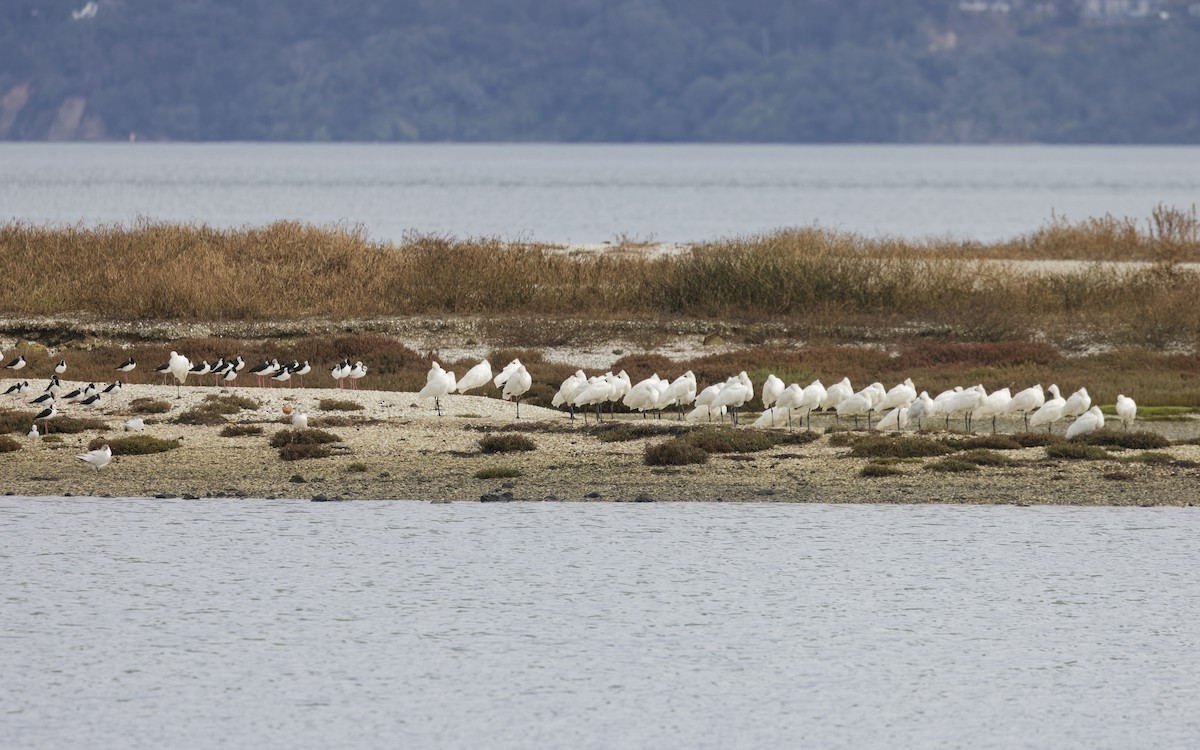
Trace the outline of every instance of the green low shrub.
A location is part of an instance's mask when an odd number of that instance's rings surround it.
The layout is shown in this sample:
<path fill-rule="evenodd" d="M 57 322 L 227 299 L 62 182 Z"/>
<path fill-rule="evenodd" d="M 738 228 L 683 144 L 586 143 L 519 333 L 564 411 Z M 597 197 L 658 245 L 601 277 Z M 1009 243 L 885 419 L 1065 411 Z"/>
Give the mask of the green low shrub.
<path fill-rule="evenodd" d="M 1072 460 L 1101 460 L 1110 458 L 1110 454 L 1102 447 L 1076 443 L 1062 442 L 1046 446 L 1045 450 L 1048 457 L 1052 458 Z"/>
<path fill-rule="evenodd" d="M 279 448 L 279 455 L 281 459 L 286 461 L 316 458 L 325 458 L 331 456 L 331 451 L 327 445 L 312 443 L 293 443 L 284 445 Z"/>
<path fill-rule="evenodd" d="M 129 407 L 132 412 L 139 415 L 154 414 L 162 414 L 170 411 L 172 407 L 168 401 L 156 398 L 143 397 L 134 399 L 130 402 Z"/>
<path fill-rule="evenodd" d="M 689 442 L 679 438 L 674 438 L 663 442 L 645 446 L 644 461 L 646 465 L 655 466 L 674 466 L 694 464 L 701 464 L 707 462 L 709 455 L 707 451 Z"/>
<path fill-rule="evenodd" d="M 1127 457 L 1123 460 L 1154 465 L 1168 465 L 1174 463 L 1174 457 L 1167 453 L 1155 451 L 1148 451 L 1135 455 Z"/>
<path fill-rule="evenodd" d="M 179 442 L 174 440 L 168 440 L 146 435 L 135 435 L 127 437 L 110 439 L 106 438 L 96 438 L 89 442 L 87 450 L 94 450 L 107 443 L 115 456 L 145 455 L 165 452 L 179 448 Z"/>
<path fill-rule="evenodd" d="M 1101 429 L 1076 438 L 1073 442 L 1080 442 L 1090 445 L 1110 447 L 1124 449 L 1151 450 L 1164 448 L 1170 446 L 1170 440 L 1157 433 L 1145 431 L 1130 431 Z"/>
<path fill-rule="evenodd" d="M 487 454 L 532 451 L 536 450 L 536 445 L 532 439 L 522 434 L 489 434 L 480 439 L 479 443 L 481 452 Z"/>
<path fill-rule="evenodd" d="M 319 400 L 318 406 L 320 410 L 327 411 L 356 411 L 363 410 L 364 406 L 358 402 L 342 399 L 324 398 Z"/>
<path fill-rule="evenodd" d="M 979 471 L 979 467 L 975 463 L 957 458 L 947 458 L 935 461 L 924 465 L 924 469 L 931 472 L 950 473 L 966 473 Z"/>
<path fill-rule="evenodd" d="M 1064 442 L 1065 438 L 1062 436 L 1044 432 L 1025 432 L 1011 435 L 1011 439 L 1019 444 L 1022 448 L 1043 447 Z"/>
<path fill-rule="evenodd" d="M 519 477 L 523 475 L 523 471 L 514 467 L 489 467 L 477 471 L 474 475 L 475 478 L 480 479 L 513 478 Z"/>
<path fill-rule="evenodd" d="M 679 438 L 691 445 L 708 453 L 744 453 L 764 451 L 774 447 L 775 443 L 769 435 L 761 431 L 726 427 L 717 427 L 694 430 Z"/>
<path fill-rule="evenodd" d="M 942 443 L 956 450 L 973 450 L 977 449 L 998 450 L 1018 450 L 1024 447 L 1021 443 L 1009 436 L 996 434 L 997 435 L 983 435 L 971 437 L 957 437 L 944 439 Z"/>
<path fill-rule="evenodd" d="M 981 466 L 996 466 L 1007 467 L 1016 465 L 1017 462 L 996 451 L 988 449 L 974 449 L 955 455 L 954 458 L 966 461 Z"/>
<path fill-rule="evenodd" d="M 907 472 L 902 471 L 893 464 L 881 464 L 872 462 L 864 466 L 859 472 L 861 477 L 879 477 L 903 475 Z"/>
<path fill-rule="evenodd" d="M 335 434 L 314 428 L 292 430 L 282 430 L 273 434 L 269 440 L 272 447 L 280 448 L 287 445 L 317 445 L 341 442 L 341 438 Z"/>
<path fill-rule="evenodd" d="M 869 436 L 852 441 L 850 457 L 933 457 L 945 455 L 954 451 L 939 441 L 914 437 L 899 437 Z"/>
<path fill-rule="evenodd" d="M 589 428 L 588 432 L 594 435 L 602 442 L 622 442 L 640 439 L 667 436 L 677 436 L 685 434 L 691 430 L 691 426 L 674 424 L 664 424 L 648 421 L 628 422 L 602 424 Z"/>
<path fill-rule="evenodd" d="M 231 437 L 254 436 L 263 434 L 264 430 L 260 425 L 240 424 L 233 424 L 225 426 L 218 434 L 223 437 Z"/>

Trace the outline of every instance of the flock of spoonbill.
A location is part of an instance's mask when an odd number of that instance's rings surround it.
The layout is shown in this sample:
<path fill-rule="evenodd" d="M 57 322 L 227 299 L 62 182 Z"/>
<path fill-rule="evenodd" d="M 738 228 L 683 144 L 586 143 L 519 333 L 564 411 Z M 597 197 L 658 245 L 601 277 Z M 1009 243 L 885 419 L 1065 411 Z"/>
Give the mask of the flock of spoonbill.
<path fill-rule="evenodd" d="M 956 387 L 931 397 L 927 391 L 918 392 L 911 378 L 888 389 L 877 381 L 856 392 L 847 377 L 826 388 L 819 379 L 802 388 L 798 383 L 787 384 L 771 373 L 761 387 L 762 413 L 752 426 L 762 428 L 790 427 L 798 420 L 810 427 L 814 411 L 832 415 L 837 422 L 853 418 L 856 428 L 863 419 L 869 429 L 899 432 L 912 423 L 919 429 L 924 421 L 942 418 L 947 429 L 952 420 L 962 419 L 964 430 L 973 431 L 977 420 L 990 420 L 993 433 L 997 431 L 999 417 L 1021 417 L 1027 429 L 1045 426 L 1050 432 L 1057 423 L 1070 418 L 1069 437 L 1103 428 L 1105 418 L 1084 387 L 1064 399 L 1056 384 L 1044 390 L 1039 383 L 1013 395 L 1008 387 L 988 393 L 982 385 Z M 585 419 L 592 408 L 598 421 L 603 418 L 603 405 L 621 403 L 633 411 L 661 413 L 670 407 L 678 411 L 680 420 L 701 421 L 723 420 L 728 412 L 732 425 L 739 425 L 739 412 L 754 399 L 754 386 L 745 371 L 699 390 L 692 370 L 671 381 L 656 374 L 633 384 L 625 371 L 588 377 L 579 370 L 563 381 L 551 405 L 568 408 L 573 419 L 576 409 L 582 409 Z M 1122 393 L 1117 400 L 1117 415 L 1126 429 L 1136 418 L 1136 403 Z"/>
<path fill-rule="evenodd" d="M 856 428 L 864 419 L 868 429 L 897 432 L 940 418 L 946 427 L 961 418 L 964 430 L 973 432 L 978 421 L 990 421 L 993 434 L 1001 417 L 1020 418 L 1026 430 L 1044 427 L 1050 433 L 1059 422 L 1071 420 L 1065 432 L 1069 438 L 1103 428 L 1106 418 L 1084 387 L 1064 398 L 1057 385 L 1033 385 L 1014 394 L 1007 387 L 988 393 L 981 384 L 950 389 L 931 397 L 907 379 L 887 390 L 879 381 L 856 391 L 847 377 L 826 387 L 818 378 L 806 386 L 787 384 L 771 373 L 762 384 L 760 395 L 763 411 L 752 426 L 762 428 L 790 427 L 798 421 L 810 429 L 814 412 L 831 415 L 838 422 L 852 419 Z M 618 403 L 647 417 L 672 408 L 679 419 L 696 422 L 730 419 L 732 426 L 740 425 L 740 413 L 755 397 L 755 387 L 745 370 L 700 390 L 695 374 L 690 370 L 672 380 L 654 374 L 634 384 L 625 371 L 588 376 L 580 369 L 563 380 L 551 403 L 556 408 L 568 408 L 572 420 L 580 410 L 585 422 L 593 411 L 597 421 L 603 420 L 605 403 L 611 418 Z M 496 376 L 485 358 L 459 378 L 434 361 L 417 399 L 432 400 L 436 414 L 442 415 L 442 401 L 452 394 L 466 394 L 492 382 L 505 400 L 513 400 L 519 420 L 521 398 L 532 388 L 532 376 L 518 358 L 510 362 Z M 59 377 L 67 371 L 67 360 L 59 360 L 46 391 L 29 402 L 46 406 L 36 417 L 48 430 L 61 402 L 92 406 L 99 404 L 103 394 L 121 388 L 120 379 L 101 390 L 94 384 L 65 393 Z M 241 356 L 193 365 L 187 357 L 172 350 L 167 362 L 155 369 L 175 379 L 178 393 L 188 377 L 214 375 L 214 384 L 231 384 L 247 364 Z M 268 380 L 286 383 L 294 377 L 300 382 L 312 368 L 308 361 L 286 364 L 272 358 L 248 369 L 261 384 Z M 353 389 L 368 371 L 365 364 L 344 358 L 328 370 L 341 389 L 348 378 Z M 1116 399 L 1116 415 L 1125 429 L 1136 419 L 1137 405 L 1123 393 Z M 4 394 L 19 397 L 31 390 L 27 380 L 11 385 Z M 128 375 L 138 366 L 131 357 L 114 369 Z M 22 355 L 5 365 L 16 372 L 28 364 Z"/>

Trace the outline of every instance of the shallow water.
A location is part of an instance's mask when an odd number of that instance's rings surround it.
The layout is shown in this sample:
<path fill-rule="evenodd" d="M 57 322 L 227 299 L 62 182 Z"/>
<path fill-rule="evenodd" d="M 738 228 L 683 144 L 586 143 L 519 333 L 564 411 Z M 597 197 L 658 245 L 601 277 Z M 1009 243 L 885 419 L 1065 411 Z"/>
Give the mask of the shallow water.
<path fill-rule="evenodd" d="M 504 144 L 121 144 L 0 143 L 0 220 L 67 223 L 129 222 L 139 216 L 162 220 L 198 220 L 222 226 L 259 225 L 281 219 L 362 225 L 373 238 L 398 240 L 408 231 L 594 244 L 626 235 L 634 239 L 683 242 L 813 224 L 877 236 L 952 236 L 986 241 L 1009 238 L 1039 228 L 1055 213 L 1077 220 L 1108 213 L 1145 219 L 1159 202 L 1187 209 L 1200 196 L 1200 147 L 1036 146 L 532 145 Z"/>
<path fill-rule="evenodd" d="M 8 747 L 591 747 L 1053 747 L 1057 748 L 1196 747 L 1200 742 L 1200 634 L 1199 515 L 1190 509 L 721 505 L 314 503 L 296 501 L 33 499 L 0 497 L 2 604 L 0 730 Z"/>

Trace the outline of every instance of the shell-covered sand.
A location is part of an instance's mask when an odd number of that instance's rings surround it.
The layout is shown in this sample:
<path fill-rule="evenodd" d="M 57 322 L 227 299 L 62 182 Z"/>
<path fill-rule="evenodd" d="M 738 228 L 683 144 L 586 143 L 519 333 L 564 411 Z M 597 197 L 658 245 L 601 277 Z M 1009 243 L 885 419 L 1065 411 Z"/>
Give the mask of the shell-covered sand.
<path fill-rule="evenodd" d="M 646 445 L 664 437 L 607 443 L 583 431 L 583 419 L 570 420 L 565 413 L 522 405 L 521 423 L 538 448 L 531 452 L 484 455 L 478 449 L 482 434 L 514 424 L 514 404 L 496 399 L 453 395 L 443 402 L 443 417 L 435 416 L 432 402 L 418 403 L 414 393 L 361 390 L 240 387 L 231 392 L 254 399 L 260 406 L 228 417 L 229 422 L 261 424 L 264 435 L 221 438 L 219 426 L 182 426 L 171 419 L 215 393 L 229 394 L 212 386 L 185 386 L 178 401 L 174 386 L 130 385 L 98 410 L 68 405 L 63 413 L 100 418 L 113 430 L 61 436 L 61 442 L 14 435 L 23 449 L 0 455 L 0 490 L 24 497 L 54 495 L 288 498 L 479 500 L 483 494 L 509 492 L 515 500 L 724 501 L 1138 505 L 1190 505 L 1200 500 L 1200 469 L 1187 464 L 1200 461 L 1200 446 L 1173 446 L 1164 450 L 1182 464 L 1149 465 L 1135 462 L 1047 460 L 1042 447 L 1005 452 L 1021 466 L 983 469 L 973 474 L 934 474 L 915 464 L 901 464 L 904 476 L 865 478 L 858 473 L 867 460 L 847 457 L 848 448 L 831 446 L 828 436 L 806 445 L 782 445 L 760 453 L 712 456 L 706 465 L 652 468 L 642 461 Z M 76 458 L 97 435 L 121 436 L 121 423 L 130 418 L 129 401 L 141 397 L 162 398 L 172 404 L 170 413 L 148 416 L 145 434 L 181 442 L 179 448 L 164 453 L 115 457 L 109 466 L 97 472 Z M 344 440 L 333 457 L 284 462 L 268 443 L 271 434 L 284 428 L 284 405 L 306 410 L 314 427 L 327 417 L 352 424 L 326 427 Z M 1139 424 L 1176 438 L 1200 436 L 1200 421 Z M 321 412 L 317 404 L 323 399 L 351 399 L 365 407 L 360 411 Z M 510 479 L 476 479 L 476 471 L 499 467 L 519 469 L 523 475 Z M 820 432 L 828 420 L 822 417 L 813 423 Z M 638 416 L 618 415 L 617 419 L 643 421 Z M 1 391 L 14 380 L 0 381 Z M 1104 477 L 1124 473 L 1124 480 Z"/>

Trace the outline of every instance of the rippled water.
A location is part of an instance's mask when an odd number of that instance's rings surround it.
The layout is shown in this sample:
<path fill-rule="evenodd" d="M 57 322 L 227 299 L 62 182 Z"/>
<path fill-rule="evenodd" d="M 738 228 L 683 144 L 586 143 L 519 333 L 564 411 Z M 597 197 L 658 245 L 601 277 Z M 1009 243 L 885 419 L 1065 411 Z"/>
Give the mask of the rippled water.
<path fill-rule="evenodd" d="M 351 503 L 42 499 L 0 498 L 0 576 L 4 582 L 0 644 L 0 731 L 6 747 L 436 747 L 440 748 L 963 747 L 1139 748 L 1200 746 L 1200 552 L 1200 515 L 1189 509 L 857 506 Z"/>
<path fill-rule="evenodd" d="M 406 231 L 584 243 L 610 241 L 619 235 L 676 243 L 815 223 L 870 235 L 953 236 L 983 240 L 1007 239 L 1043 225 L 1054 211 L 1075 220 L 1108 214 L 1146 218 L 1159 202 L 1186 209 L 1200 196 L 1200 147 L 897 146 L 316 144 L 59 144 L 1 143 L 0 152 L 0 220 L 14 218 L 37 222 L 127 222 L 137 217 L 203 221 L 223 226 L 267 223 L 279 219 L 360 224 L 376 239 L 400 239 Z"/>

